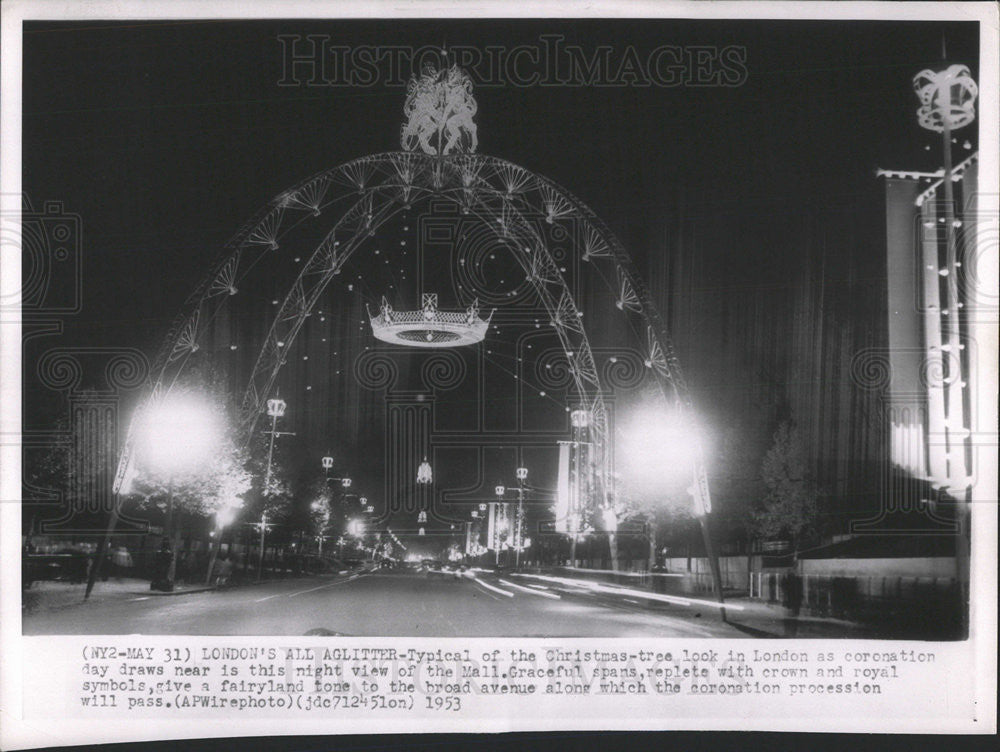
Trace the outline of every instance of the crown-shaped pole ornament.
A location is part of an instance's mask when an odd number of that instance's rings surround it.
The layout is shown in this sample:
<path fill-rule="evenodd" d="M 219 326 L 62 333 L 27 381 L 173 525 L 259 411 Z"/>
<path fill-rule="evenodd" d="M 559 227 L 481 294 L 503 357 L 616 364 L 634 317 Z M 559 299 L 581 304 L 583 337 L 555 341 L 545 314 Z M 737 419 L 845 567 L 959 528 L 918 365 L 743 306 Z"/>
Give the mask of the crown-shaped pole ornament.
<path fill-rule="evenodd" d="M 940 133 L 959 129 L 973 122 L 975 118 L 975 103 L 978 93 L 978 87 L 967 65 L 956 64 L 940 70 L 925 69 L 916 74 L 913 81 L 914 89 L 921 103 L 917 112 L 919 124 L 926 129 Z"/>
<path fill-rule="evenodd" d="M 412 76 L 407 87 L 407 96 L 403 110 L 406 121 L 401 130 L 401 146 L 406 151 L 420 150 L 429 155 L 442 156 L 458 153 L 474 153 L 478 146 L 477 127 L 473 119 L 477 111 L 477 104 L 473 94 L 473 84 L 467 73 L 456 65 L 439 69 L 432 64 L 427 64 L 419 75 Z"/>

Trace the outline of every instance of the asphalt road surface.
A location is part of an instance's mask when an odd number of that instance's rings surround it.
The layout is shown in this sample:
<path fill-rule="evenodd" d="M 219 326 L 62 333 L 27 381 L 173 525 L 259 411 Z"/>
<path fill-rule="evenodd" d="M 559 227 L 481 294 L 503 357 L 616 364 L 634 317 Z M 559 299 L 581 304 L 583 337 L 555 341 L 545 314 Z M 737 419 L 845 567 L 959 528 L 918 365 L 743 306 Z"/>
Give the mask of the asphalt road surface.
<path fill-rule="evenodd" d="M 720 621 L 714 609 L 694 605 L 652 604 L 636 599 L 543 585 L 486 575 L 459 578 L 446 572 L 387 571 L 277 581 L 225 590 L 170 596 L 139 595 L 93 601 L 24 615 L 23 634 L 308 635 L 383 636 L 632 637 L 732 637 L 745 636 Z"/>

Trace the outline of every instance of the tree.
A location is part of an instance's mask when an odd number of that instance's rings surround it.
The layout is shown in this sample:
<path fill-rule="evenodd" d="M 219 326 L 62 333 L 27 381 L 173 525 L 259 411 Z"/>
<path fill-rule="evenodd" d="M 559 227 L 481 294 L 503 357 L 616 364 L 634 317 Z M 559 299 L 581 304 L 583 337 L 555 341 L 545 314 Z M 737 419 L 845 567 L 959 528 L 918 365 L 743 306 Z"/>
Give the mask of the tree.
<path fill-rule="evenodd" d="M 764 457 L 761 468 L 761 477 L 765 490 L 763 501 L 753 515 L 753 528 L 756 534 L 765 539 L 787 536 L 795 550 L 815 529 L 819 510 L 818 502 L 820 494 L 810 475 L 803 444 L 799 431 L 788 421 L 780 424 L 774 436 L 773 445 Z"/>

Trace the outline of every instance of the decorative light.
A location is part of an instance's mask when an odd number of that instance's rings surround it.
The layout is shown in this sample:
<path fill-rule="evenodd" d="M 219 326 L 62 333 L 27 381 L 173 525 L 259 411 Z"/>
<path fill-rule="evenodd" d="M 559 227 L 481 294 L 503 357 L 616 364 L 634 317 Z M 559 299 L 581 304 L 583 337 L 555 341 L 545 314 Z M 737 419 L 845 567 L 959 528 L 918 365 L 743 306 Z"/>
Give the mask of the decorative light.
<path fill-rule="evenodd" d="M 528 469 L 525 467 L 518 467 L 516 470 L 516 476 L 519 481 L 523 481 L 527 479 L 528 473 Z"/>
<path fill-rule="evenodd" d="M 185 471 L 197 466 L 205 464 L 218 443 L 221 431 L 217 423 L 212 405 L 194 394 L 169 393 L 158 403 L 149 407 L 143 418 L 143 453 L 156 469 L 166 474 Z"/>
<path fill-rule="evenodd" d="M 502 485 L 497 485 L 495 488 L 495 493 L 498 497 L 502 497 L 505 493 L 506 488 Z"/>
<path fill-rule="evenodd" d="M 280 398 L 274 398 L 267 400 L 267 415 L 274 418 L 279 418 L 284 416 L 286 410 L 287 404 L 285 401 Z"/>
<path fill-rule="evenodd" d="M 427 460 L 426 455 L 418 468 L 416 483 L 423 485 L 432 483 L 433 479 L 433 474 L 431 466 Z"/>
<path fill-rule="evenodd" d="M 324 470 L 329 470 L 333 467 L 334 461 L 333 456 L 324 456 L 321 461 L 323 466 Z"/>
<path fill-rule="evenodd" d="M 415 347 L 444 348 L 478 343 L 484 339 L 492 314 L 485 319 L 480 317 L 478 298 L 464 311 L 442 311 L 437 308 L 438 300 L 437 295 L 427 293 L 422 296 L 422 308 L 415 311 L 395 311 L 383 296 L 379 315 L 374 316 L 368 311 L 373 334 L 377 339 L 392 344 Z"/>
<path fill-rule="evenodd" d="M 341 482 L 343 488 L 347 488 L 351 487 L 352 483 L 352 479 L 348 477 L 344 477 Z"/>
<path fill-rule="evenodd" d="M 571 424 L 574 428 L 587 427 L 589 424 L 589 415 L 587 411 L 582 409 L 576 409 L 571 412 Z"/>
<path fill-rule="evenodd" d="M 612 507 L 605 507 L 602 512 L 602 518 L 605 530 L 609 532 L 615 532 L 617 529 L 617 515 Z"/>
<path fill-rule="evenodd" d="M 940 133 L 946 130 L 956 130 L 970 124 L 975 118 L 975 103 L 978 93 L 978 87 L 966 65 L 952 65 L 942 71 L 922 70 L 913 79 L 914 89 L 922 104 L 917 112 L 919 124 L 926 129 Z"/>

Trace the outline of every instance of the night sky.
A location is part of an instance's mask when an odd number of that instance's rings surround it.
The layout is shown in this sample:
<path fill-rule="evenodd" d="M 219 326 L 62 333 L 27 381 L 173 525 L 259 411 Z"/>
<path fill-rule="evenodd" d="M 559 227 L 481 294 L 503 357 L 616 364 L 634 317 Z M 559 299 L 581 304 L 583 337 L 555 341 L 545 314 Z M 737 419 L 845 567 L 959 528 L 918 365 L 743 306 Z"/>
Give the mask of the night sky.
<path fill-rule="evenodd" d="M 82 309 L 61 319 L 64 331 L 33 339 L 25 351 L 25 429 L 45 429 L 65 411 L 64 395 L 36 383 L 34 364 L 51 347 L 124 347 L 154 354 L 174 317 L 225 241 L 270 198 L 312 174 L 367 154 L 398 149 L 405 86 L 380 80 L 368 86 L 277 85 L 286 76 L 280 35 L 327 34 L 334 45 L 432 45 L 542 49 L 547 34 L 588 51 L 610 44 L 613 62 L 633 47 L 642 61 L 659 45 L 745 48 L 746 79 L 737 86 L 640 86 L 514 85 L 502 78 L 477 85 L 479 151 L 521 164 L 569 189 L 604 219 L 632 255 L 670 325 L 698 407 L 716 434 L 754 420 L 760 375 L 768 364 L 781 363 L 768 389 L 793 391 L 797 364 L 813 356 L 782 334 L 785 322 L 811 313 L 853 326 L 840 359 L 881 336 L 878 300 L 862 303 L 852 296 L 877 288 L 884 269 L 883 205 L 876 167 L 931 171 L 939 166 L 937 141 L 917 126 L 911 80 L 916 71 L 939 62 L 943 37 L 950 60 L 968 64 L 977 78 L 978 32 L 976 24 L 821 22 L 593 21 L 438 21 L 30 23 L 24 28 L 23 187 L 35 208 L 57 200 L 82 223 Z M 295 372 L 284 383 L 294 410 L 306 401 L 295 387 L 309 381 L 320 419 L 299 417 L 296 450 L 303 457 L 333 443 L 364 481 L 376 484 L 379 472 L 361 470 L 367 450 L 382 440 L 365 422 L 380 409 L 379 394 L 360 407 L 334 415 L 331 399 L 359 400 L 357 389 L 329 374 Z M 830 281 L 823 309 L 801 292 L 816 274 Z M 385 293 L 390 279 L 373 267 L 365 270 L 368 295 Z M 962 159 L 977 142 L 975 126 L 960 133 L 957 159 Z M 832 488 L 852 470 L 840 457 L 829 474 Z M 793 415 L 819 433 L 826 413 Z M 756 328 L 746 326 L 746 300 L 755 305 Z M 334 370 L 334 359 L 313 360 L 315 369 Z M 820 465 L 831 450 L 819 446 L 812 451 Z"/>

